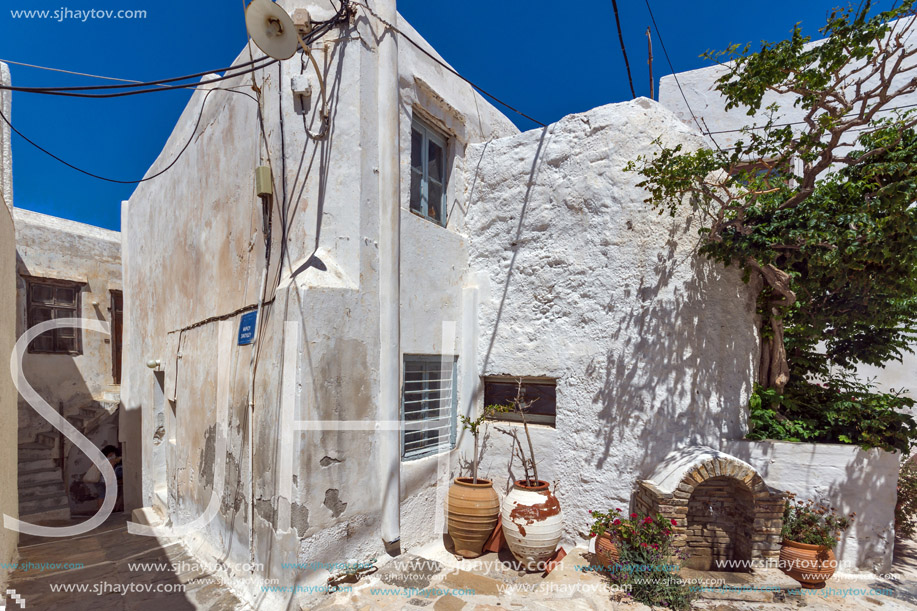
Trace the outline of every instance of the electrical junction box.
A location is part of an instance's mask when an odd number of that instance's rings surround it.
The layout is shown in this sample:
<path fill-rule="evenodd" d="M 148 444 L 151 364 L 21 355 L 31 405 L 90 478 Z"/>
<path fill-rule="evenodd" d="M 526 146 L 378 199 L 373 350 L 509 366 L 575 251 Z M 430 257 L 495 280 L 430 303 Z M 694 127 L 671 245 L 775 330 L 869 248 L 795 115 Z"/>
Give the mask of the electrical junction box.
<path fill-rule="evenodd" d="M 258 197 L 273 196 L 273 190 L 272 175 L 270 166 L 258 166 L 255 171 L 255 179 L 256 193 Z"/>
<path fill-rule="evenodd" d="M 307 98 L 311 97 L 312 93 L 312 85 L 309 76 L 305 74 L 301 74 L 299 75 L 293 75 L 291 79 L 291 87 L 294 94 Z"/>

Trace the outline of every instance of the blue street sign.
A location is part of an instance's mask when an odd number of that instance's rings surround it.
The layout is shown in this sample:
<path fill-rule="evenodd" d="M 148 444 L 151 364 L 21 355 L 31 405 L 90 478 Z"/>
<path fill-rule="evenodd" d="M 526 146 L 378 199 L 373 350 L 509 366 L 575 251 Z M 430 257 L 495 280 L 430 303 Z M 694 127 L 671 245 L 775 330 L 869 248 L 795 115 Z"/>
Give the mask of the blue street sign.
<path fill-rule="evenodd" d="M 257 316 L 257 311 L 253 311 L 245 314 L 241 317 L 238 335 L 238 345 L 248 345 L 253 343 L 255 339 L 255 331 Z"/>

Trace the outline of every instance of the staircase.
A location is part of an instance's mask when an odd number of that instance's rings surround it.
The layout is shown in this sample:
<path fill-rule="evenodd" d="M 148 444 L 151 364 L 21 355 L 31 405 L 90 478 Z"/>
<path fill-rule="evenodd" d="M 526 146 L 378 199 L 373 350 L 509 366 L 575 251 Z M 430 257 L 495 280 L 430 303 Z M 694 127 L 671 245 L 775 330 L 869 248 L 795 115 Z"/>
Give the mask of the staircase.
<path fill-rule="evenodd" d="M 38 433 L 35 442 L 19 444 L 18 471 L 19 507 L 20 520 L 31 521 L 38 519 L 68 519 L 70 515 L 69 500 L 64 483 L 59 459 L 56 455 L 56 435 L 49 433 Z"/>

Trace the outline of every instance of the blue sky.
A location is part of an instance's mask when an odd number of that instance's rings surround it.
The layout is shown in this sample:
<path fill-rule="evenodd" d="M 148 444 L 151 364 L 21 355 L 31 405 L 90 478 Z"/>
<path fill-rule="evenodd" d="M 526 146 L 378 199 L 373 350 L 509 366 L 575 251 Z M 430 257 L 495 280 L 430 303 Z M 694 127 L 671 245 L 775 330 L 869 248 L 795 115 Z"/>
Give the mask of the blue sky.
<path fill-rule="evenodd" d="M 583 0 L 579 2 L 464 0 L 460 2 L 398 1 L 399 10 L 456 69 L 477 84 L 546 124 L 568 114 L 631 98 L 610 0 Z M 136 80 L 152 80 L 228 67 L 246 42 L 242 1 L 113 0 L 7 0 L 0 12 L 0 59 Z M 64 159 L 97 174 L 124 180 L 141 178 L 162 147 L 191 94 L 172 91 L 103 101 L 14 93 L 12 122 L 19 130 Z M 796 21 L 815 37 L 828 11 L 842 0 L 777 1 L 736 4 L 735 0 L 679 1 L 651 0 L 652 9 L 676 72 L 708 65 L 698 57 L 704 50 L 725 48 L 729 43 L 783 39 Z M 120 202 L 129 198 L 134 186 L 110 184 L 80 175 L 13 136 L 14 206 L 118 230 L 120 223 Z M 618 0 L 619 10 L 637 95 L 649 95 L 645 30 L 652 23 L 643 0 Z M 146 10 L 146 19 L 14 19 L 12 11 L 22 10 Z M 13 84 L 19 86 L 65 86 L 100 83 L 95 80 L 11 65 Z M 654 76 L 670 74 L 659 39 L 653 34 Z M 535 127 L 528 120 L 509 114 L 521 129 Z"/>

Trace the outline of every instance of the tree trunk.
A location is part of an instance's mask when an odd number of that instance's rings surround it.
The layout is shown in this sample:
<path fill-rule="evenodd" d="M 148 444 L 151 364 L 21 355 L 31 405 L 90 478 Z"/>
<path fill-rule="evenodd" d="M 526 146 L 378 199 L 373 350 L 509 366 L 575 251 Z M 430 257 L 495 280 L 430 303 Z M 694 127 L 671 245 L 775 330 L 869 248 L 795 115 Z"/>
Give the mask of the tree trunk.
<path fill-rule="evenodd" d="M 758 271 L 767 286 L 774 292 L 767 301 L 768 320 L 764 323 L 770 325 L 772 337 L 762 340 L 758 381 L 764 388 L 774 388 L 781 394 L 789 379 L 789 369 L 784 340 L 784 327 L 782 317 L 785 309 L 794 304 L 797 296 L 790 288 L 790 275 L 770 264 L 762 266 L 750 258 L 747 262 L 748 266 Z"/>

